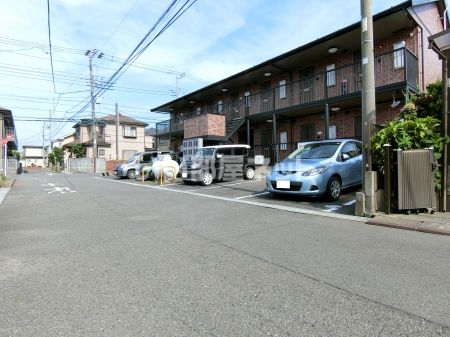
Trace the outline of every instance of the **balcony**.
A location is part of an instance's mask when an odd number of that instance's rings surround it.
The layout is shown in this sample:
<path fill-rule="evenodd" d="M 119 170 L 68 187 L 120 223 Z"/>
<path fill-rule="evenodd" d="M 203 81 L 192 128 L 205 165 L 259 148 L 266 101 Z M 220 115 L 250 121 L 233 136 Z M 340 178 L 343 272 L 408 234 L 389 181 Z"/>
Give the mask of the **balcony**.
<path fill-rule="evenodd" d="M 333 100 L 344 99 L 351 95 L 359 96 L 362 86 L 362 64 L 358 62 L 311 76 L 291 83 L 247 96 L 236 102 L 225 102 L 219 107 L 211 107 L 193 114 L 180 115 L 175 119 L 167 120 L 156 124 L 157 136 L 178 133 L 182 135 L 185 127 L 184 121 L 205 114 L 219 114 L 225 116 L 224 126 L 227 136 L 233 131 L 231 125 L 236 124 L 236 120 L 241 120 L 248 116 L 254 116 L 266 113 L 294 110 Z M 406 47 L 389 53 L 381 54 L 375 57 L 375 84 L 377 89 L 387 88 L 395 85 L 415 91 L 417 90 L 418 76 L 418 59 Z"/>

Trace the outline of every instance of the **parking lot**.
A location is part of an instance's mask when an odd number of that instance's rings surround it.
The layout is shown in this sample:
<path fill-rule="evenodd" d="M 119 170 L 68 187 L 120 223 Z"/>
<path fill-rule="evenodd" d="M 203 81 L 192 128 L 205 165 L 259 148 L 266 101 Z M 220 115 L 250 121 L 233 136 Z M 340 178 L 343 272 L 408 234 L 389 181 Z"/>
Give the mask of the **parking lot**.
<path fill-rule="evenodd" d="M 125 179 L 120 179 L 110 176 L 105 178 L 120 183 L 135 185 L 141 187 L 153 188 L 194 195 L 201 197 L 208 197 L 218 199 L 225 199 L 228 201 L 239 201 L 251 203 L 257 203 L 262 206 L 279 207 L 306 213 L 312 213 L 319 212 L 323 214 L 327 213 L 332 214 L 351 215 L 355 215 L 355 193 L 360 190 L 357 187 L 349 190 L 344 190 L 339 200 L 335 202 L 326 201 L 322 198 L 291 196 L 285 196 L 273 195 L 266 191 L 265 181 L 264 177 L 257 177 L 253 180 L 228 180 L 208 186 L 204 186 L 196 184 L 185 184 L 180 178 L 173 182 L 164 182 L 161 186 L 161 182 L 151 181 L 145 181 Z"/>

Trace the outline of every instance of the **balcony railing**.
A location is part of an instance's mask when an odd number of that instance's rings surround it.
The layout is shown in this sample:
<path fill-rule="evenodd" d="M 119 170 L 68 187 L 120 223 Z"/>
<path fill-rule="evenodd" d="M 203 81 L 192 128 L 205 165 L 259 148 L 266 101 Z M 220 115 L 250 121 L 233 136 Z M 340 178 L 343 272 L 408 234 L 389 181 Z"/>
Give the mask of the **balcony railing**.
<path fill-rule="evenodd" d="M 14 141 L 17 145 L 17 137 L 16 132 L 14 127 L 4 127 L 2 137 L 0 137 L 1 138 L 6 138 L 8 136 L 12 136 L 11 141 Z"/>
<path fill-rule="evenodd" d="M 183 119 L 191 118 L 201 114 L 210 113 L 225 115 L 227 121 L 268 112 L 274 112 L 285 109 L 302 107 L 332 98 L 342 97 L 360 92 L 362 88 L 362 70 L 361 61 L 328 71 L 290 83 L 244 97 L 236 102 L 224 102 L 220 107 L 216 106 L 192 113 L 181 115 L 177 118 L 157 123 L 157 136 L 166 133 L 171 133 L 183 130 Z M 375 84 L 377 88 L 405 82 L 408 88 L 418 88 L 418 59 L 406 47 L 389 53 L 381 54 L 375 57 Z"/>

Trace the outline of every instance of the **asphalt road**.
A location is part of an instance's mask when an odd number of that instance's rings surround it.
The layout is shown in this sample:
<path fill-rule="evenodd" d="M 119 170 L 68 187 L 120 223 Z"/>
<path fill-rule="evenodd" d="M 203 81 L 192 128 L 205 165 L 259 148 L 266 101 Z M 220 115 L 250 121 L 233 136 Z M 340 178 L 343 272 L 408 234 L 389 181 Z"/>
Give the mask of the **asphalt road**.
<path fill-rule="evenodd" d="M 243 197 L 261 192 L 241 190 L 250 188 L 250 183 L 233 192 L 230 186 L 207 190 L 194 186 L 169 185 L 163 186 L 89 175 L 30 174 L 20 176 L 0 207 L 0 336 L 360 336 L 450 336 L 450 237 L 371 226 L 339 212 L 308 213 L 298 200 L 252 200 L 265 196 Z"/>

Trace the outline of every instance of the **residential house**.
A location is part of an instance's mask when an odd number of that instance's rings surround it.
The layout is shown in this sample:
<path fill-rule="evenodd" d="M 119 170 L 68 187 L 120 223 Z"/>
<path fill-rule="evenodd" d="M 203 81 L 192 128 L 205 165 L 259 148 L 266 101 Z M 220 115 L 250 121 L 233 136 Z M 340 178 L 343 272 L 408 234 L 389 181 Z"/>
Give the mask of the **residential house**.
<path fill-rule="evenodd" d="M 0 139 L 7 141 L 6 152 L 6 157 L 5 155 L 4 146 L 1 142 L 1 153 L 0 158 L 2 163 L 5 158 L 14 159 L 12 152 L 13 150 L 17 150 L 18 146 L 17 136 L 13 116 L 11 110 L 5 109 L 0 107 Z M 0 164 L 0 167 L 3 167 L 2 164 Z"/>
<path fill-rule="evenodd" d="M 96 119 L 97 150 L 99 158 L 104 158 L 107 160 L 120 160 L 127 159 L 135 153 L 145 150 L 145 141 L 144 130 L 147 124 L 132 118 L 119 114 L 119 121 L 116 126 L 116 115 L 109 115 Z M 64 145 L 65 149 L 72 144 L 77 143 L 82 144 L 85 148 L 87 158 L 93 158 L 93 148 L 92 119 L 83 119 L 74 125 L 75 131 L 75 140 Z"/>
<path fill-rule="evenodd" d="M 246 143 L 252 146 L 256 154 L 263 154 L 273 162 L 284 158 L 302 141 L 348 137 L 362 139 L 361 94 L 362 83 L 361 26 L 359 22 L 196 91 L 154 108 L 154 112 L 170 113 L 170 119 L 156 124 L 157 148 L 169 148 L 176 151 L 183 150 L 185 157 L 195 144 Z M 376 123 L 380 125 L 388 121 L 398 114 L 405 99 L 405 94 L 425 89 L 427 84 L 441 79 L 441 62 L 435 52 L 428 48 L 427 37 L 443 30 L 444 1 L 427 1 L 409 0 L 373 16 L 376 95 Z"/>
<path fill-rule="evenodd" d="M 24 145 L 22 155 L 22 161 L 26 167 L 47 167 L 48 161 L 48 146 L 30 145 Z"/>

